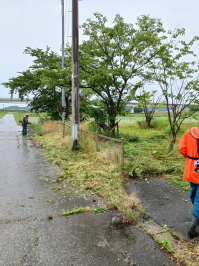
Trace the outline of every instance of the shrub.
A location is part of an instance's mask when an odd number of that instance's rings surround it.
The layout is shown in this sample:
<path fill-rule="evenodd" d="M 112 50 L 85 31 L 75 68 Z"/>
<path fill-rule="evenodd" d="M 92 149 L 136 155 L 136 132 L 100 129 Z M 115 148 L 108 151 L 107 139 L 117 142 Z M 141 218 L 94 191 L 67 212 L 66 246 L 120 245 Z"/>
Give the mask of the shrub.
<path fill-rule="evenodd" d="M 142 113 L 143 112 L 143 108 L 139 107 L 134 107 L 134 113 Z"/>

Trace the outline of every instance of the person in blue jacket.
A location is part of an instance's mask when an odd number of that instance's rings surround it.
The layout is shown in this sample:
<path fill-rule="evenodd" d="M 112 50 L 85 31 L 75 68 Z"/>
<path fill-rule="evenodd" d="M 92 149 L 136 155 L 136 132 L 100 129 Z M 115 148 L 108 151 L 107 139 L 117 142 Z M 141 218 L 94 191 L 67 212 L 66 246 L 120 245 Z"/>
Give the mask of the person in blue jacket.
<path fill-rule="evenodd" d="M 22 130 L 23 136 L 26 136 L 27 134 L 27 125 L 32 123 L 28 122 L 28 118 L 30 114 L 28 113 L 23 117 L 23 121 L 21 121 L 22 123 Z"/>

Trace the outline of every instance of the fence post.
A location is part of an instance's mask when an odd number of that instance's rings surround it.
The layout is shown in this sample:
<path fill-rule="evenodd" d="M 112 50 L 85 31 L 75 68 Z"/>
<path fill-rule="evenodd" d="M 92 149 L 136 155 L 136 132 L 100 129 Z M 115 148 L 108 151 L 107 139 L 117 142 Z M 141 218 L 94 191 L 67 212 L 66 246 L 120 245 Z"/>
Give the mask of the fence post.
<path fill-rule="evenodd" d="M 98 152 L 98 131 L 96 131 L 96 149 Z"/>
<path fill-rule="evenodd" d="M 122 154 L 121 166 L 123 167 L 124 165 L 124 138 L 121 138 L 121 142 Z"/>

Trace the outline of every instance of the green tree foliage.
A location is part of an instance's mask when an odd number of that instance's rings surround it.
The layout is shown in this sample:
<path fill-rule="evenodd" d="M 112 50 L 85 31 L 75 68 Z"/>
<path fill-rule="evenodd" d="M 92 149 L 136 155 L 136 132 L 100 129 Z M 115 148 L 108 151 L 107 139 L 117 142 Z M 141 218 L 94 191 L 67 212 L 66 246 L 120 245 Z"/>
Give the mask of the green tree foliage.
<path fill-rule="evenodd" d="M 33 65 L 29 67 L 29 69 L 23 72 L 20 72 L 18 77 L 11 78 L 8 82 L 3 83 L 4 86 L 10 89 L 11 98 L 17 91 L 21 99 L 29 100 L 29 95 L 33 95 L 33 101 L 28 105 L 37 112 L 43 111 L 47 113 L 52 119 L 60 119 L 60 115 L 57 111 L 57 105 L 61 105 L 61 91 L 63 87 L 66 93 L 66 102 L 69 107 L 69 98 L 71 94 L 71 64 L 69 60 L 64 64 L 66 69 L 62 72 L 61 65 L 62 61 L 61 57 L 57 54 L 51 51 L 49 47 L 47 47 L 45 52 L 41 49 L 34 49 L 27 47 L 24 52 L 34 58 Z"/>
<path fill-rule="evenodd" d="M 151 121 L 152 121 L 155 110 L 159 108 L 161 109 L 163 106 L 164 102 L 161 102 L 161 100 L 162 96 L 156 97 L 155 96 L 156 92 L 157 94 L 157 90 L 149 91 L 147 91 L 143 88 L 139 89 L 138 88 L 137 95 L 135 96 L 135 100 L 138 101 L 138 107 L 142 107 L 142 109 L 144 112 L 146 120 L 147 126 L 150 127 Z"/>
<path fill-rule="evenodd" d="M 198 109 L 188 109 L 190 105 L 199 105 L 198 95 L 199 97 L 199 82 L 198 78 L 199 76 L 198 61 L 193 61 L 189 62 L 188 59 L 190 60 L 191 56 L 196 56 L 192 50 L 191 51 L 191 47 L 199 38 L 199 37 L 194 37 L 191 41 L 187 43 L 183 41 L 181 36 L 185 34 L 185 29 L 177 29 L 173 32 L 169 31 L 164 43 L 161 48 L 161 53 L 159 53 L 157 57 L 150 61 L 150 69 L 153 76 L 154 81 L 156 81 L 159 86 L 161 90 L 167 107 L 168 117 L 172 138 L 169 149 L 169 152 L 172 151 L 174 143 L 176 142 L 176 137 L 184 120 L 187 118 L 192 117 L 197 110 Z"/>
<path fill-rule="evenodd" d="M 134 107 L 134 113 L 142 113 L 143 112 L 143 108 L 139 107 Z"/>
<path fill-rule="evenodd" d="M 119 15 L 116 16 L 113 22 L 113 27 L 106 27 L 107 18 L 98 13 L 94 13 L 96 20 L 88 19 L 83 25 L 84 35 L 88 36 L 89 40 L 83 42 L 80 48 L 80 68 L 82 71 L 82 77 L 87 87 L 91 89 L 95 94 L 101 105 L 107 114 L 110 127 L 110 129 L 114 128 L 117 114 L 124 110 L 127 102 L 131 99 L 134 92 L 143 85 L 142 80 L 150 78 L 145 71 L 146 67 L 151 60 L 156 57 L 161 45 L 161 41 L 164 37 L 164 30 L 159 19 L 152 19 L 147 16 L 143 16 L 137 19 L 137 23 L 134 25 L 125 23 L 123 18 Z"/>
<path fill-rule="evenodd" d="M 72 76 L 71 51 L 71 47 L 67 46 L 65 50 L 65 68 L 66 69 L 62 70 L 62 58 L 56 53 L 52 51 L 51 52 L 48 46 L 45 51 L 39 48 L 35 49 L 27 47 L 24 52 L 29 55 L 33 58 L 33 65 L 29 67 L 29 69 L 23 72 L 20 72 L 18 77 L 11 78 L 8 82 L 3 83 L 3 85 L 10 89 L 11 98 L 15 93 L 19 92 L 19 96 L 22 100 L 24 99 L 28 100 L 30 96 L 34 99 L 29 105 L 34 111 L 39 112 L 46 112 L 48 116 L 55 120 L 62 118 L 57 111 L 57 106 L 63 104 L 61 99 L 62 95 L 61 91 L 64 89 L 66 96 L 66 105 L 68 110 L 67 117 L 71 114 L 71 96 Z M 93 114 L 92 102 L 90 99 L 93 93 L 90 89 L 86 88 L 81 81 L 81 72 L 80 74 L 80 119 L 81 121 L 85 120 Z"/>
<path fill-rule="evenodd" d="M 194 111 L 199 111 L 199 105 L 190 105 L 189 107 L 191 111 L 196 110 Z"/>

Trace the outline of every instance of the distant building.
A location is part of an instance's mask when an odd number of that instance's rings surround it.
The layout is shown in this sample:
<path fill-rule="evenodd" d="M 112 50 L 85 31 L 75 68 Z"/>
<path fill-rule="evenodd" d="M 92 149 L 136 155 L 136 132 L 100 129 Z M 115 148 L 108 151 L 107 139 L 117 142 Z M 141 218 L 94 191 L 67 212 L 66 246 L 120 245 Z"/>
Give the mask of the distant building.
<path fill-rule="evenodd" d="M 9 106 L 2 109 L 5 110 L 29 110 L 32 108 L 28 107 L 24 107 L 14 106 Z"/>

